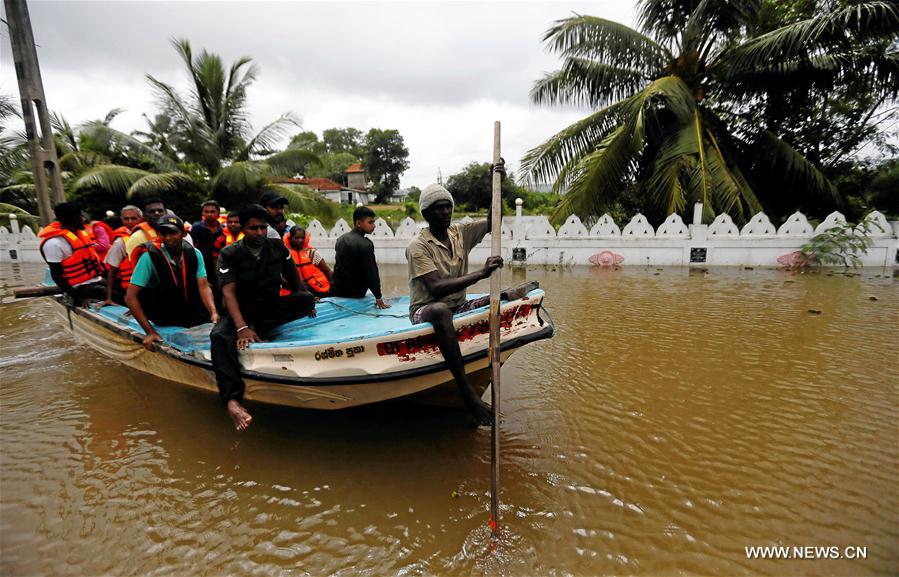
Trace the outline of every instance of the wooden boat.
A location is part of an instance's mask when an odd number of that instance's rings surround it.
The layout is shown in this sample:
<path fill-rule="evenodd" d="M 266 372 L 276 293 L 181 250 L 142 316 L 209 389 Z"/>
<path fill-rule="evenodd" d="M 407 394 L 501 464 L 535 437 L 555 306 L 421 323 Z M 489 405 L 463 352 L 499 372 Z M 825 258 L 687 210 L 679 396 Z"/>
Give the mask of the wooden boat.
<path fill-rule="evenodd" d="M 413 396 L 423 401 L 444 404 L 459 404 L 456 385 L 437 347 L 430 323 L 412 325 L 407 316 L 409 297 L 388 299 L 393 308 L 382 310 L 373 307 L 373 299 L 326 298 L 317 305 L 317 317 L 297 320 L 280 327 L 271 341 L 253 344 L 239 355 L 246 384 L 246 399 L 272 404 L 315 409 L 341 409 Z M 77 338 L 104 355 L 151 375 L 202 389 L 217 391 L 209 348 L 210 323 L 193 328 L 159 327 L 158 331 L 164 342 L 152 353 L 142 346 L 143 331 L 123 306 L 109 306 L 101 309 L 71 307 L 63 297 L 51 298 L 66 327 Z M 503 362 L 517 349 L 529 343 L 554 336 L 554 327 L 540 315 L 544 292 L 538 289 L 519 300 L 501 303 L 501 358 Z M 487 356 L 488 342 L 488 306 L 459 315 L 454 320 L 465 364 L 465 370 L 480 395 L 489 384 L 490 368 Z"/>

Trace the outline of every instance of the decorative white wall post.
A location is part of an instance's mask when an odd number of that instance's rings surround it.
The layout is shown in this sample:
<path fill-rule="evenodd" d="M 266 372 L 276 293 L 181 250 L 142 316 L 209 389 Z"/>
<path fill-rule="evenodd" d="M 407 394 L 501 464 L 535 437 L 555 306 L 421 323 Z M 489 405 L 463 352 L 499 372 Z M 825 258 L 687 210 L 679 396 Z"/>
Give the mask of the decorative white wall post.
<path fill-rule="evenodd" d="M 701 225 L 702 223 L 703 203 L 698 202 L 694 204 L 693 220 L 692 225 Z"/>
<path fill-rule="evenodd" d="M 18 216 L 14 213 L 9 213 L 10 225 L 12 234 L 17 235 L 20 233 L 20 226 L 18 222 Z"/>

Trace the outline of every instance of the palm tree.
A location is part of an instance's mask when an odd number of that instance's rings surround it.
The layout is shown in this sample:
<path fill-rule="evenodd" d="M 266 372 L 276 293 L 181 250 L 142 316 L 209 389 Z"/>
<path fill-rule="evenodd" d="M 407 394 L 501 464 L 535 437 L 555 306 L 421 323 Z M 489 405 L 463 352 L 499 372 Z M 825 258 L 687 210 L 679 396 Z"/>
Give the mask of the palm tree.
<path fill-rule="evenodd" d="M 886 47 L 899 33 L 899 8 L 891 2 L 871 1 L 834 9 L 747 39 L 762 0 L 641 0 L 639 20 L 641 31 L 601 18 L 579 15 L 557 21 L 544 37 L 550 49 L 562 54 L 563 67 L 535 83 L 530 96 L 538 104 L 587 106 L 595 111 L 527 153 L 522 163 L 531 180 L 554 183 L 554 191 L 566 193 L 557 206 L 555 217 L 575 213 L 582 217 L 599 214 L 630 193 L 662 214 L 681 213 L 694 201 L 703 201 L 706 220 L 723 211 L 742 222 L 761 208 L 767 196 L 751 185 L 756 175 L 772 172 L 818 199 L 838 205 L 839 195 L 827 178 L 784 139 L 745 114 L 750 106 L 782 88 L 801 89 L 818 94 L 851 77 L 869 76 L 871 89 L 893 99 L 899 89 L 899 58 Z"/>
<path fill-rule="evenodd" d="M 130 198 L 134 196 L 165 195 L 184 189 L 199 190 L 220 200 L 227 206 L 237 206 L 255 201 L 264 191 L 279 188 L 269 180 L 274 176 L 293 176 L 320 160 L 310 151 L 292 149 L 276 152 L 274 147 L 287 130 L 298 127 L 299 123 L 291 113 L 285 113 L 253 135 L 248 118 L 246 91 L 255 79 L 257 70 L 249 58 L 239 58 L 227 71 L 220 57 L 205 50 L 195 57 L 188 40 L 171 40 L 189 73 L 191 87 L 188 96 L 181 95 L 172 86 L 149 75 L 147 79 L 159 96 L 163 109 L 152 121 L 146 117 L 148 131 L 138 131 L 128 138 L 140 144 L 144 166 L 120 166 L 108 164 L 95 167 L 77 179 L 76 188 L 97 188 Z M 313 198 L 312 193 L 305 194 L 294 189 L 279 190 L 295 210 L 303 210 Z M 97 122 L 89 126 L 92 135 L 114 136 Z M 130 144 L 117 132 L 115 141 L 120 145 Z"/>

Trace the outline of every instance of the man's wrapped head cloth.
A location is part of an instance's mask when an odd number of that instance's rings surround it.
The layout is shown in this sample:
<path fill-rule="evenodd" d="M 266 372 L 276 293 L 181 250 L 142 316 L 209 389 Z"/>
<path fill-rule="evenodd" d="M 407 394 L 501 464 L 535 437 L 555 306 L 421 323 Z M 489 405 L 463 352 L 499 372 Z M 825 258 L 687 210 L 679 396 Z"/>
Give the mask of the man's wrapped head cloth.
<path fill-rule="evenodd" d="M 422 213 L 435 203 L 442 200 L 448 200 L 454 208 L 454 201 L 452 196 L 448 190 L 441 185 L 435 183 L 427 186 L 421 193 L 419 199 L 420 210 Z"/>

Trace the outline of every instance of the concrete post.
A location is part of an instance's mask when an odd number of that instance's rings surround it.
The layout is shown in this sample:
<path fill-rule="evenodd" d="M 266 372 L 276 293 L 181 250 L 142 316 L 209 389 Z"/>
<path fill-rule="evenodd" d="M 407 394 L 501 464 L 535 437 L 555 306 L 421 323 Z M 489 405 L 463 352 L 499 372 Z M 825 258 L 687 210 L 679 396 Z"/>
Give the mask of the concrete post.
<path fill-rule="evenodd" d="M 54 204 L 65 200 L 53 135 L 49 119 L 27 4 L 25 0 L 4 0 L 14 63 L 19 89 L 22 113 L 29 145 L 34 183 L 37 194 L 41 225 L 49 224 L 52 220 L 51 207 L 48 191 L 48 181 L 53 192 Z"/>
<path fill-rule="evenodd" d="M 18 235 L 21 231 L 17 216 L 14 212 L 9 214 L 11 232 L 14 235 Z"/>
<path fill-rule="evenodd" d="M 702 223 L 703 203 L 698 202 L 694 204 L 693 220 L 692 224 L 697 225 L 701 225 Z"/>

